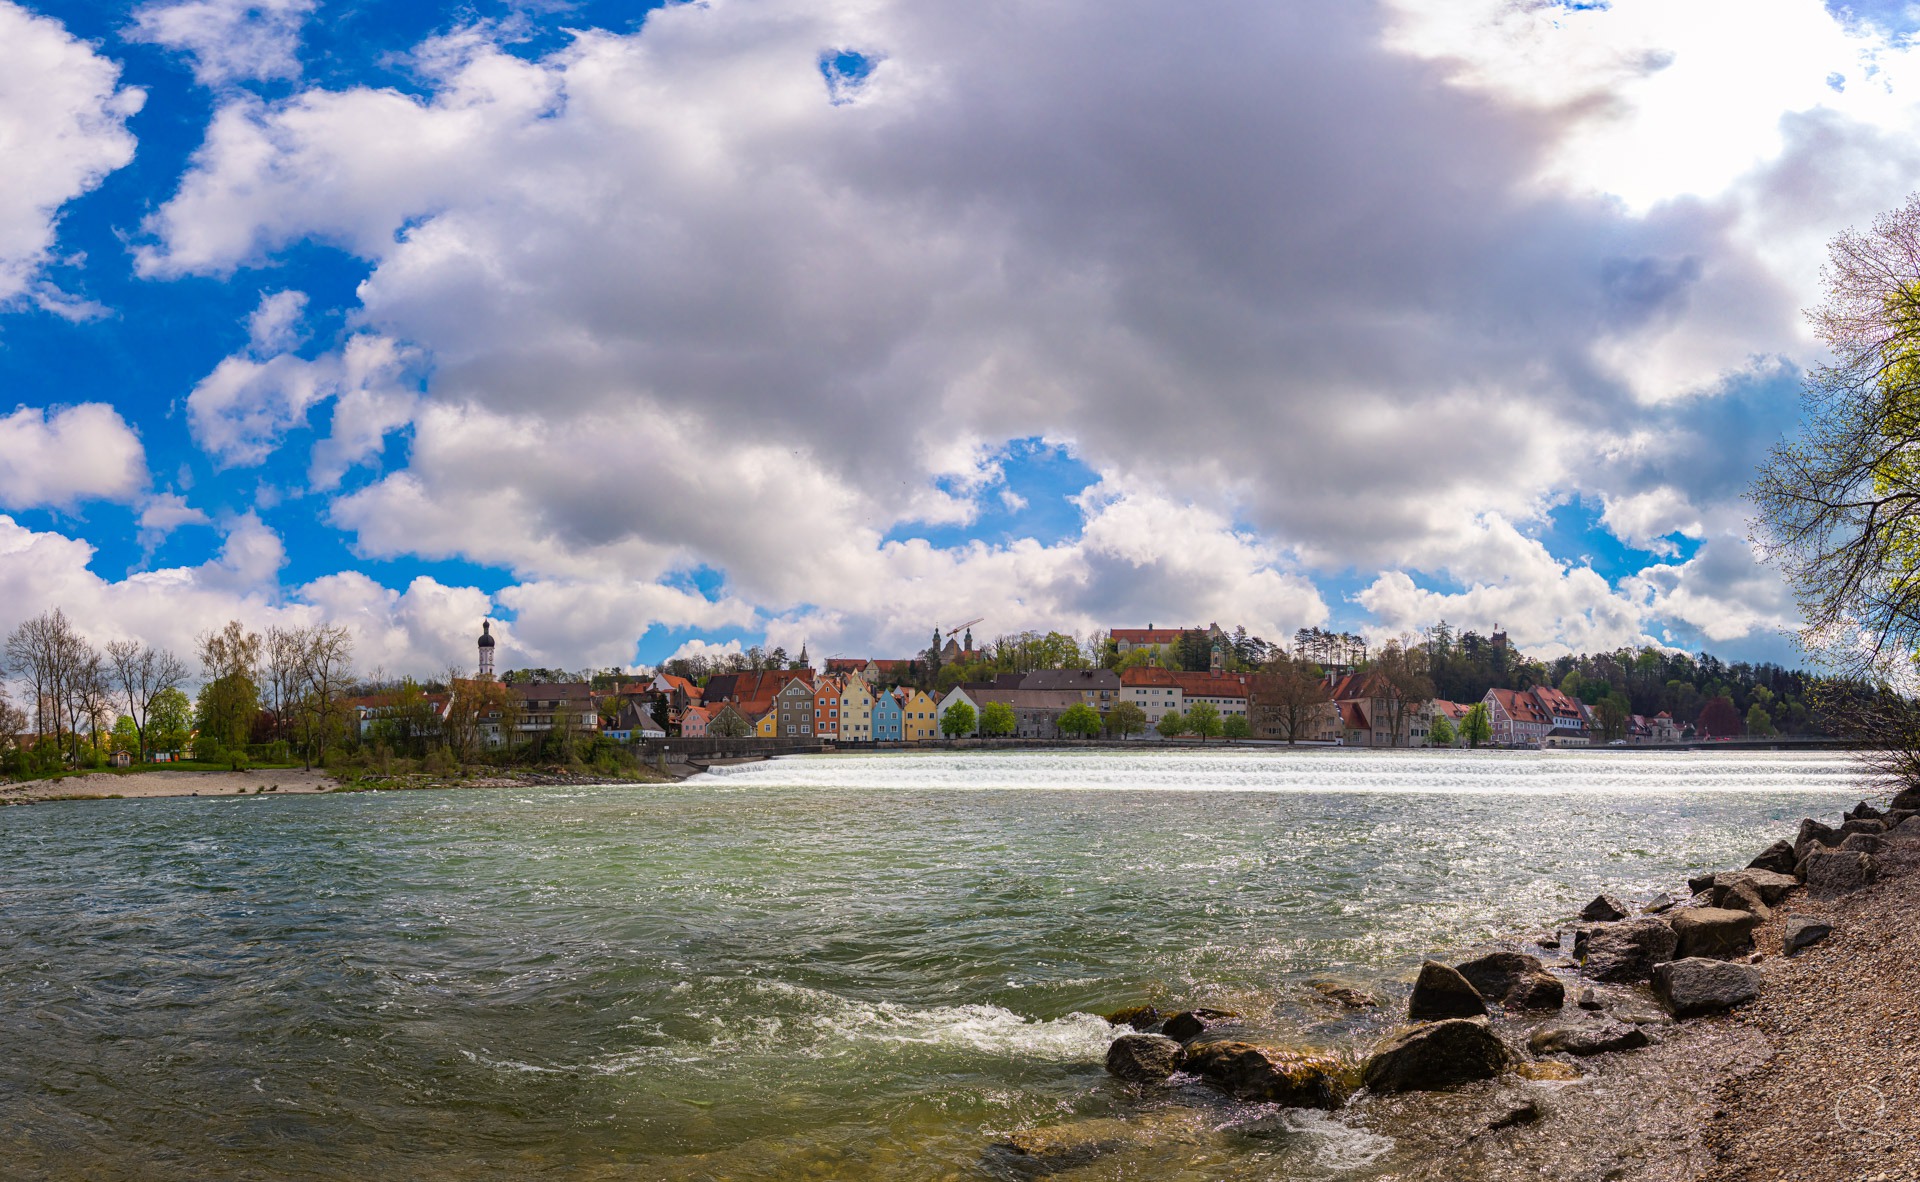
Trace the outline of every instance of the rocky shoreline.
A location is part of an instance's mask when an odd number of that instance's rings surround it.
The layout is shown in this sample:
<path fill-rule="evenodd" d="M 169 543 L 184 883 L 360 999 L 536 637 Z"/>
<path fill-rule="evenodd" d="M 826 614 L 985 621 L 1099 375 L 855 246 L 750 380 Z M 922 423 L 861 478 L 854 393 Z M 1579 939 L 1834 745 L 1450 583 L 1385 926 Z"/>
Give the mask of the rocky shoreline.
<path fill-rule="evenodd" d="M 1742 867 L 1693 878 L 1684 901 L 1660 894 L 1636 906 L 1603 894 L 1563 929 L 1458 963 L 1423 963 L 1400 1025 L 1361 1057 L 1266 1042 L 1225 1010 L 1130 1007 L 1107 1015 L 1117 1032 L 1105 1062 L 1137 1115 L 1015 1133 L 990 1151 L 1007 1174 L 1104 1177 L 1144 1139 L 1195 1138 L 1232 1120 L 1231 1104 L 1320 1110 L 1388 1145 L 1357 1176 L 1387 1179 L 1634 1179 L 1729 1181 L 1751 1179 L 1920 1180 L 1920 899 L 1907 876 L 1920 864 L 1920 790 L 1909 790 L 1881 810 L 1863 802 L 1833 825 L 1810 819 Z M 1314 986 L 1336 1004 L 1367 1010 L 1376 1000 L 1353 987 L 1322 981 Z"/>

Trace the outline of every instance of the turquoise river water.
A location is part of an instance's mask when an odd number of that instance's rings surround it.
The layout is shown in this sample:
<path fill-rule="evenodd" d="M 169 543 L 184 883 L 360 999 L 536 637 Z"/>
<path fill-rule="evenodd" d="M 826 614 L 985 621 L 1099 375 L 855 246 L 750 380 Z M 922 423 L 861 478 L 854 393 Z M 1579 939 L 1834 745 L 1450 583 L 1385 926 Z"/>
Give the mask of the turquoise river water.
<path fill-rule="evenodd" d="M 1219 752 L 819 756 L 743 766 L 676 785 L 57 803 L 0 810 L 0 1172 L 8 1179 L 996 1179 L 1016 1176 L 992 1143 L 1021 1129 L 1125 1113 L 1134 1101 L 1100 1069 L 1111 1030 L 1091 1014 L 1140 1001 L 1232 1007 L 1281 1040 L 1359 1054 L 1392 1019 L 1334 1010 L 1304 983 L 1325 976 L 1376 991 L 1392 1011 L 1421 959 L 1543 929 L 1602 889 L 1638 897 L 1745 859 L 1808 813 L 1831 814 L 1864 794 L 1843 756 L 1823 754 Z M 1213 1133 L 1153 1166 L 1093 1165 L 1067 1178 L 1363 1178 L 1390 1147 L 1335 1116 L 1224 1111 Z"/>

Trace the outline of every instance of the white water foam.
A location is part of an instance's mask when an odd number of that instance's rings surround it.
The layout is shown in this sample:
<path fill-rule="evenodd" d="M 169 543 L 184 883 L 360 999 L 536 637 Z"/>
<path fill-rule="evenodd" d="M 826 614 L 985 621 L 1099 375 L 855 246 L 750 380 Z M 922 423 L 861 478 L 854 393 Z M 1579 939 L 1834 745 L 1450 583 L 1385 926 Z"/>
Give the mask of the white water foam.
<path fill-rule="evenodd" d="M 1860 793 L 1860 771 L 1843 752 L 1431 751 L 1302 750 L 1238 748 L 1193 749 L 984 752 L 895 752 L 793 757 L 713 769 L 686 782 L 717 787 L 812 787 L 846 789 L 1084 790 L 1485 794 L 1799 792 L 1830 786 L 1837 796 Z"/>

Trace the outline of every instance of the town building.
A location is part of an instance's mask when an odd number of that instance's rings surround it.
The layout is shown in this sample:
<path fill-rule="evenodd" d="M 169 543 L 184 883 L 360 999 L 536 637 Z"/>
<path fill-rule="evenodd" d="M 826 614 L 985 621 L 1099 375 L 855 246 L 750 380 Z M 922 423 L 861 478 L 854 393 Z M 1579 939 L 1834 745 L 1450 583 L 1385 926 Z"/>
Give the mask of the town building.
<path fill-rule="evenodd" d="M 842 742 L 870 742 L 873 738 L 871 719 L 874 696 L 863 676 L 849 675 L 838 699 L 839 717 L 838 740 Z"/>
<path fill-rule="evenodd" d="M 899 691 L 880 693 L 874 697 L 871 713 L 872 738 L 877 742 L 896 742 L 904 740 L 903 718 L 904 714 Z"/>
<path fill-rule="evenodd" d="M 840 707 L 840 696 L 844 688 L 838 678 L 824 677 L 814 685 L 814 706 L 813 733 L 815 738 L 823 740 L 837 740 L 839 733 Z"/>
<path fill-rule="evenodd" d="M 1537 746 L 1553 729 L 1552 719 L 1531 692 L 1495 688 L 1489 689 L 1482 701 L 1488 706 L 1493 743 L 1503 746 Z"/>
<path fill-rule="evenodd" d="M 961 733 L 955 737 L 974 737 L 979 734 L 978 728 L 980 705 L 965 688 L 956 686 L 938 699 L 935 710 L 936 718 L 944 720 L 947 710 L 955 705 L 964 703 L 973 711 L 974 725 Z"/>
<path fill-rule="evenodd" d="M 815 687 L 803 678 L 785 684 L 775 696 L 773 709 L 777 736 L 785 738 L 813 738 L 815 733 L 814 725 L 816 705 Z"/>
<path fill-rule="evenodd" d="M 1019 682 L 1019 688 L 1037 690 L 1058 690 L 1078 693 L 1083 701 L 1097 710 L 1104 718 L 1108 711 L 1123 698 L 1121 675 L 1112 670 L 1101 669 L 1034 670 L 1026 674 Z"/>
<path fill-rule="evenodd" d="M 909 741 L 924 741 L 942 737 L 938 717 L 938 703 L 926 693 L 917 689 L 902 688 L 901 692 L 902 723 L 904 738 Z"/>

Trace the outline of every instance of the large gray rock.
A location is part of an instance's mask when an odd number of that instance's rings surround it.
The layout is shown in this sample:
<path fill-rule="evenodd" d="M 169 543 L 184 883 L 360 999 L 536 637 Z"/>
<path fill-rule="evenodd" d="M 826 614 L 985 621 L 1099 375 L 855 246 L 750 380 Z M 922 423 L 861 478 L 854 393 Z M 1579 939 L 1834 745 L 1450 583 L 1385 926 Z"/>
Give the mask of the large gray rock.
<path fill-rule="evenodd" d="M 1782 948 L 1787 955 L 1793 955 L 1826 939 L 1834 929 L 1830 923 L 1808 917 L 1795 916 L 1788 919 L 1782 931 Z"/>
<path fill-rule="evenodd" d="M 1177 1040 L 1160 1035 L 1146 1034 L 1130 1034 L 1116 1039 L 1110 1046 L 1105 1059 L 1106 1071 L 1124 1080 L 1140 1083 L 1164 1081 L 1180 1068 L 1185 1056 L 1185 1049 Z"/>
<path fill-rule="evenodd" d="M 1676 945 L 1675 931 L 1668 917 L 1644 917 L 1592 929 L 1588 934 L 1582 971 L 1595 979 L 1613 982 L 1630 982 L 1648 979 L 1654 965 L 1673 956 Z"/>
<path fill-rule="evenodd" d="M 1885 820 L 1885 814 L 1880 810 L 1872 806 L 1869 802 L 1863 800 L 1843 814 L 1843 821 L 1850 821 L 1866 819 L 1877 820 Z"/>
<path fill-rule="evenodd" d="M 1736 879 L 1725 883 L 1716 882 L 1710 893 L 1710 903 L 1713 908 L 1745 911 L 1755 916 L 1762 923 L 1771 917 L 1771 909 L 1764 901 L 1755 887 L 1747 881 Z"/>
<path fill-rule="evenodd" d="M 1194 1142 L 1200 1126 L 1189 1109 L 1169 1108 L 1151 1112 L 1129 1114 L 1126 1119 L 1103 1118 L 1017 1132 L 995 1146 L 1021 1173 L 1040 1176 L 1079 1169 L 1103 1157 L 1149 1145 Z"/>
<path fill-rule="evenodd" d="M 1542 1025 L 1529 1039 L 1529 1048 L 1536 1054 L 1565 1053 L 1584 1056 L 1613 1051 L 1635 1049 L 1649 1045 L 1651 1039 L 1640 1026 L 1627 1024 L 1605 1014 L 1577 1011 Z"/>
<path fill-rule="evenodd" d="M 1627 904 L 1615 897 L 1604 895 L 1598 896 L 1582 910 L 1580 917 L 1584 922 L 1609 922 L 1625 918 L 1630 913 Z"/>
<path fill-rule="evenodd" d="M 1839 830 L 1842 836 L 1855 833 L 1872 834 L 1878 834 L 1886 831 L 1887 825 L 1883 820 L 1875 819 L 1854 819 L 1845 821 Z"/>
<path fill-rule="evenodd" d="M 1512 952 L 1496 952 L 1456 966 L 1457 970 L 1483 999 L 1499 1003 L 1510 1009 L 1559 1009 L 1565 1004 L 1565 985 L 1544 967 L 1538 957 Z"/>
<path fill-rule="evenodd" d="M 1107 1014 L 1103 1017 L 1109 1024 L 1117 1026 L 1127 1026 L 1140 1031 L 1149 1030 L 1160 1023 L 1162 1016 L 1156 1007 L 1149 1004 L 1125 1007 Z"/>
<path fill-rule="evenodd" d="M 1653 976 L 1654 991 L 1664 1007 L 1677 1019 L 1722 1012 L 1758 997 L 1762 979 L 1760 971 L 1752 966 L 1702 958 L 1686 958 L 1659 965 Z"/>
<path fill-rule="evenodd" d="M 1367 1061 L 1361 1074 L 1366 1087 L 1377 1093 L 1441 1089 L 1465 1082 L 1499 1076 L 1511 1062 L 1511 1054 L 1484 1019 L 1461 1018 L 1406 1028 L 1381 1043 Z"/>
<path fill-rule="evenodd" d="M 1748 869 L 1760 869 L 1791 876 L 1797 862 L 1792 843 L 1782 839 L 1774 842 L 1748 864 Z"/>
<path fill-rule="evenodd" d="M 1485 999 L 1459 971 L 1438 962 L 1428 961 L 1423 964 L 1409 1001 L 1409 1017 L 1415 1020 L 1424 1020 L 1479 1016 L 1488 1013 Z"/>
<path fill-rule="evenodd" d="M 1643 914 L 1652 915 L 1663 914 L 1673 909 L 1677 904 L 1673 897 L 1665 892 L 1658 892 L 1642 908 Z"/>
<path fill-rule="evenodd" d="M 1186 1051 L 1185 1068 L 1237 1098 L 1273 1102 L 1288 1107 L 1331 1109 L 1338 1107 L 1345 1097 L 1339 1061 L 1329 1057 L 1304 1055 L 1284 1049 L 1236 1041 L 1199 1044 Z"/>
<path fill-rule="evenodd" d="M 1752 912 L 1722 908 L 1698 908 L 1681 912 L 1672 918 L 1672 928 L 1676 937 L 1673 958 L 1706 957 L 1727 957 L 1746 953 L 1752 949 L 1752 933 L 1760 918 Z"/>
<path fill-rule="evenodd" d="M 1808 851 L 1816 846 L 1837 846 L 1842 836 L 1837 830 L 1820 822 L 1810 819 L 1804 819 L 1801 824 L 1794 842 L 1794 850 L 1796 866 L 1805 858 Z"/>
<path fill-rule="evenodd" d="M 1905 810 L 1920 811 L 1920 786 L 1902 790 L 1891 799 L 1889 810 Z"/>
<path fill-rule="evenodd" d="M 1809 892 L 1817 897 L 1830 897 L 1854 891 L 1873 883 L 1877 879 L 1878 865 L 1873 855 L 1855 851 L 1817 848 L 1809 851 L 1801 866 Z"/>
<path fill-rule="evenodd" d="M 1841 851 L 1874 854 L 1880 854 L 1887 844 L 1887 838 L 1882 835 L 1858 832 L 1848 834 L 1837 848 Z"/>
<path fill-rule="evenodd" d="M 1800 885 L 1789 866 L 1789 872 L 1776 872 L 1764 869 L 1751 869 L 1721 873 L 1714 876 L 1714 889 L 1745 884 L 1750 887 L 1769 908 L 1778 904 Z"/>

